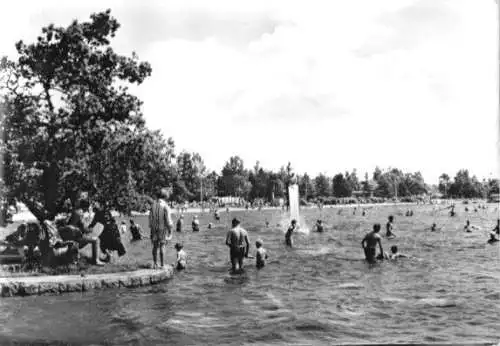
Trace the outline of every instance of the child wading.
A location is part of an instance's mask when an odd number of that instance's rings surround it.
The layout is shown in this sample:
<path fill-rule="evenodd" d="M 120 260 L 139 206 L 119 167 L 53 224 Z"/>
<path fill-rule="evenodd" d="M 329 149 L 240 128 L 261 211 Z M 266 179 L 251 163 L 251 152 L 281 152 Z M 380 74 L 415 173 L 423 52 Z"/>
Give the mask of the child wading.
<path fill-rule="evenodd" d="M 323 220 L 317 220 L 315 227 L 316 225 L 316 231 L 318 232 L 322 232 L 324 231 L 324 227 L 322 221 Z"/>
<path fill-rule="evenodd" d="M 176 231 L 178 232 L 182 232 L 183 222 L 184 217 L 182 214 L 178 219 L 176 223 Z"/>
<path fill-rule="evenodd" d="M 199 232 L 200 230 L 198 217 L 196 216 L 194 216 L 192 223 L 192 231 L 195 232 Z"/>
<path fill-rule="evenodd" d="M 265 249 L 262 246 L 262 240 L 258 239 L 256 242 L 256 249 L 257 247 L 256 256 L 256 267 L 259 268 L 259 269 L 264 267 L 265 266 L 265 262 L 268 257 L 268 256 Z"/>
<path fill-rule="evenodd" d="M 291 224 L 288 229 L 285 236 L 285 242 L 287 246 L 293 247 L 293 243 L 292 236 L 293 232 L 296 230 L 296 226 L 297 222 L 294 218 L 291 222 Z"/>
<path fill-rule="evenodd" d="M 183 249 L 183 245 L 179 243 L 175 243 L 175 248 L 177 251 L 176 269 L 178 270 L 182 270 L 186 268 L 187 262 L 187 255 Z"/>
<path fill-rule="evenodd" d="M 395 234 L 391 231 L 393 231 L 393 224 L 394 218 L 391 214 L 388 218 L 388 221 L 386 225 L 386 237 L 395 237 Z"/>

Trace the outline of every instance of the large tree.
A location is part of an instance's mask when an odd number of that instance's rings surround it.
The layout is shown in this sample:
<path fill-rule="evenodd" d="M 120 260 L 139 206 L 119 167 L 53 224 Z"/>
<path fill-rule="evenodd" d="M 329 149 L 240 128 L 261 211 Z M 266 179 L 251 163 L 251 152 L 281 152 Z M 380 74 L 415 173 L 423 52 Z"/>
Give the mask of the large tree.
<path fill-rule="evenodd" d="M 160 173 L 158 183 L 167 183 L 169 162 L 173 154 L 173 141 L 166 142 L 157 134 L 145 129 L 141 109 L 141 101 L 127 90 L 127 84 L 141 84 L 151 73 L 150 64 L 139 61 L 134 52 L 130 58 L 118 54 L 110 47 L 110 39 L 115 36 L 120 24 L 108 12 L 92 14 L 89 21 L 80 23 L 75 20 L 67 27 L 58 27 L 51 25 L 45 27 L 35 43 L 27 44 L 21 41 L 16 44 L 19 57 L 17 63 L 2 59 L 3 91 L 1 124 L 5 129 L 0 148 L 3 155 L 5 184 L 9 194 L 24 202 L 38 219 L 53 218 L 60 210 L 67 197 L 74 201 L 80 191 L 88 191 L 92 194 L 104 194 L 116 209 L 126 211 L 125 202 L 140 193 L 149 193 L 152 187 L 146 183 L 158 179 L 154 173 Z M 149 157 L 151 161 L 144 161 L 144 157 Z"/>

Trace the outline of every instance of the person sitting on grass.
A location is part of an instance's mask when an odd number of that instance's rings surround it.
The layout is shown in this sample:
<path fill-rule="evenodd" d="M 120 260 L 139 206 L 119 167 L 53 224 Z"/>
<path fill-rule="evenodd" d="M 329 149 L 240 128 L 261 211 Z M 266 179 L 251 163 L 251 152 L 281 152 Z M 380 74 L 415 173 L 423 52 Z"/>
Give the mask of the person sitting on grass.
<path fill-rule="evenodd" d="M 138 241 L 142 239 L 143 238 L 143 234 L 142 229 L 140 225 L 135 223 L 134 220 L 130 219 L 130 230 L 132 237 L 132 241 Z"/>
<path fill-rule="evenodd" d="M 264 267 L 265 266 L 265 262 L 268 257 L 268 256 L 265 249 L 261 246 L 263 245 L 261 238 L 256 241 L 256 249 L 257 247 L 256 256 L 256 267 L 259 269 Z"/>
<path fill-rule="evenodd" d="M 292 247 L 293 247 L 293 242 L 292 238 L 293 232 L 297 230 L 297 222 L 294 218 L 291 222 L 291 224 L 288 229 L 285 235 L 285 242 L 287 246 Z"/>
<path fill-rule="evenodd" d="M 183 245 L 179 243 L 176 243 L 175 246 L 174 246 L 177 251 L 176 269 L 179 271 L 182 270 L 186 269 L 187 261 L 187 255 L 183 249 Z"/>
<path fill-rule="evenodd" d="M 104 226 L 99 238 L 99 245 L 102 253 L 106 255 L 102 261 L 107 262 L 111 261 L 111 253 L 116 250 L 118 254 L 121 257 L 126 254 L 126 250 L 121 240 L 121 236 L 116 221 L 111 213 L 111 209 L 107 201 L 101 198 L 95 205 L 96 212 L 92 221 L 88 227 L 90 229 L 94 227 L 98 222 Z"/>
<path fill-rule="evenodd" d="M 200 227 L 198 217 L 196 216 L 194 216 L 192 223 L 192 231 L 194 232 L 198 232 L 200 231 Z"/>
<path fill-rule="evenodd" d="M 377 223 L 373 225 L 373 229 L 370 233 L 366 234 L 361 243 L 365 256 L 366 260 L 370 263 L 375 263 L 377 258 L 382 259 L 384 258 L 384 252 L 382 247 L 381 236 L 378 234 L 381 228 L 380 224 Z M 376 256 L 376 249 L 378 243 L 380 251 L 379 256 Z"/>
<path fill-rule="evenodd" d="M 99 249 L 102 249 L 100 235 L 94 235 L 90 229 L 92 226 L 86 227 L 84 224 L 82 219 L 83 215 L 83 203 L 78 202 L 67 220 L 67 224 L 61 227 L 57 227 L 59 235 L 63 241 L 73 241 L 77 243 L 80 250 L 89 244 L 91 244 L 92 249 L 92 264 L 100 266 L 105 265 L 99 258 Z"/>

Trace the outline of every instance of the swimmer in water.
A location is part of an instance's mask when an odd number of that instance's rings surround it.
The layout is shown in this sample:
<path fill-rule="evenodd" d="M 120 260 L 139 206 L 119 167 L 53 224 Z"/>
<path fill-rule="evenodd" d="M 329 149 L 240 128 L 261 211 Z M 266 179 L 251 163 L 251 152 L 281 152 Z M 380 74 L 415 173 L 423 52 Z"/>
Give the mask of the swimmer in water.
<path fill-rule="evenodd" d="M 473 226 L 471 225 L 469 220 L 466 220 L 466 225 L 464 227 L 465 232 L 470 233 L 473 231 L 471 230 L 479 230 L 479 228 L 475 226 Z"/>
<path fill-rule="evenodd" d="M 256 241 L 256 249 L 257 247 L 256 256 L 256 267 L 259 269 L 264 267 L 265 265 L 266 260 L 268 257 L 268 256 L 265 249 L 261 246 L 263 245 L 261 238 Z"/>
<path fill-rule="evenodd" d="M 285 236 L 285 242 L 287 246 L 292 247 L 293 247 L 293 243 L 292 236 L 293 232 L 296 231 L 297 227 L 297 225 L 296 227 L 297 222 L 294 218 L 291 222 L 291 224 L 288 229 Z"/>
<path fill-rule="evenodd" d="M 437 228 L 437 227 L 436 223 L 433 223 L 431 227 L 427 229 L 430 229 L 431 232 L 435 232 L 441 230 L 441 228 Z"/>
<path fill-rule="evenodd" d="M 380 228 L 381 230 L 381 225 L 377 223 L 373 225 L 373 231 L 365 235 L 361 243 L 362 247 L 364 251 L 366 260 L 370 263 L 374 263 L 377 258 L 384 258 L 384 252 L 382 246 L 381 237 L 379 234 Z M 376 255 L 376 250 L 377 244 L 379 245 L 380 253 L 378 257 Z"/>
<path fill-rule="evenodd" d="M 499 239 L 497 238 L 495 233 L 491 232 L 490 235 L 490 239 L 486 242 L 490 244 L 495 243 L 499 241 Z"/>
<path fill-rule="evenodd" d="M 390 260 L 395 260 L 398 258 L 408 258 L 408 256 L 404 254 L 399 253 L 398 251 L 398 247 L 396 245 L 392 245 L 394 246 L 391 246 L 391 254 L 388 256 Z"/>
<path fill-rule="evenodd" d="M 183 245 L 179 243 L 176 243 L 175 246 L 174 246 L 177 252 L 176 267 L 177 270 L 182 270 L 186 268 L 187 260 L 187 255 L 183 249 Z"/>
<path fill-rule="evenodd" d="M 497 220 L 497 225 L 495 227 L 492 231 L 493 235 L 494 234 L 500 235 L 500 218 L 498 219 Z"/>
<path fill-rule="evenodd" d="M 393 231 L 393 224 L 394 218 L 391 214 L 388 218 L 388 221 L 386 225 L 386 237 L 395 237 L 395 234 L 391 231 Z"/>

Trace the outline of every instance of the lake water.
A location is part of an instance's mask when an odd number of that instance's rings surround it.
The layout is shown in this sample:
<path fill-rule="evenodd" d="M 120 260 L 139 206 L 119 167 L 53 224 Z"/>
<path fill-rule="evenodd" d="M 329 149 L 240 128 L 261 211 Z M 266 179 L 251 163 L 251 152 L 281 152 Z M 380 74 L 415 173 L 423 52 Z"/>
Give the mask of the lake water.
<path fill-rule="evenodd" d="M 242 226 L 248 229 L 253 253 L 255 239 L 261 238 L 270 256 L 267 266 L 261 270 L 256 270 L 252 259 L 246 260 L 246 273 L 239 275 L 230 275 L 228 252 L 224 242 L 229 216 L 222 212 L 222 222 L 215 229 L 194 233 L 188 231 L 175 235 L 184 245 L 189 257 L 188 269 L 167 282 L 152 286 L 133 289 L 106 290 L 57 296 L 0 299 L 0 341 L 93 343 L 126 344 L 189 344 L 210 345 L 233 344 L 308 344 L 321 345 L 355 343 L 444 343 L 499 342 L 500 280 L 499 246 L 486 244 L 489 231 L 493 228 L 498 212 L 491 205 L 489 212 L 468 213 L 471 223 L 483 228 L 470 234 L 462 232 L 466 213 L 462 212 L 455 218 L 449 218 L 445 212 L 433 213 L 431 207 L 413 207 L 416 216 L 404 217 L 396 207 L 381 207 L 369 210 L 367 216 L 353 215 L 351 209 L 344 208 L 341 215 L 334 209 L 301 211 L 310 226 L 320 216 L 327 224 L 326 233 L 295 234 L 295 249 L 285 249 L 283 228 L 275 225 L 287 218 L 279 211 L 234 212 L 242 219 Z M 384 224 L 388 213 L 396 215 L 395 232 L 398 237 L 383 242 L 386 252 L 394 244 L 414 258 L 369 265 L 363 261 L 360 241 L 375 221 Z M 445 228 L 433 233 L 425 229 L 434 221 Z M 168 262 L 173 263 L 176 254 L 169 245 Z M 202 216 L 202 224 L 206 224 L 211 216 Z M 272 224 L 268 229 L 263 226 L 266 219 Z"/>

